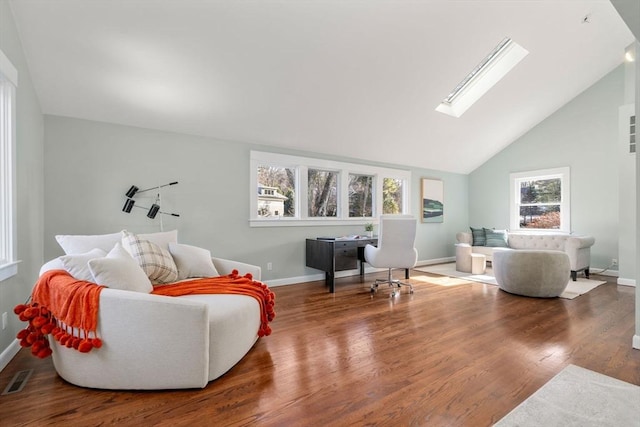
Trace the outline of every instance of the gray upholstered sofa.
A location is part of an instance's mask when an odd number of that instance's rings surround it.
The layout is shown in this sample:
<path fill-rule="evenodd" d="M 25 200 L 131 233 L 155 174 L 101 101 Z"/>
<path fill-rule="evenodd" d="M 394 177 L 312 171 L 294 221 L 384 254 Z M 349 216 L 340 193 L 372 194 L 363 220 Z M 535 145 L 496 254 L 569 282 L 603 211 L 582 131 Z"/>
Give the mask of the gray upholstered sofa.
<path fill-rule="evenodd" d="M 478 245 L 471 232 L 460 232 L 456 234 L 457 244 L 456 257 L 471 257 L 472 253 L 485 255 L 487 261 L 493 261 L 493 251 L 526 249 L 531 250 L 556 250 L 565 252 L 569 257 L 572 280 L 576 280 L 578 272 L 583 271 L 589 278 L 590 256 L 590 248 L 595 242 L 594 237 L 554 233 L 520 233 L 491 230 L 487 231 L 504 235 L 504 244 L 494 242 L 492 246 Z"/>

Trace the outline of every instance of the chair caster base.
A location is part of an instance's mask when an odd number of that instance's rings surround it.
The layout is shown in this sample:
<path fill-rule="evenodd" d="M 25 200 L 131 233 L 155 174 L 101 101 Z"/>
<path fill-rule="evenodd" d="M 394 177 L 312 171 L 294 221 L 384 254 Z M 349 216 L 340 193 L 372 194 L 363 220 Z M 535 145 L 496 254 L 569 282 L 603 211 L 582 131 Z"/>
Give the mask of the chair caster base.
<path fill-rule="evenodd" d="M 409 293 L 412 294 L 414 293 L 413 286 L 408 283 L 401 282 L 398 280 L 390 280 L 376 279 L 376 281 L 372 284 L 370 288 L 370 292 L 372 295 L 377 292 L 379 285 L 384 283 L 388 284 L 391 289 L 390 296 L 392 298 L 401 293 L 401 287 L 404 286 L 409 287 Z"/>

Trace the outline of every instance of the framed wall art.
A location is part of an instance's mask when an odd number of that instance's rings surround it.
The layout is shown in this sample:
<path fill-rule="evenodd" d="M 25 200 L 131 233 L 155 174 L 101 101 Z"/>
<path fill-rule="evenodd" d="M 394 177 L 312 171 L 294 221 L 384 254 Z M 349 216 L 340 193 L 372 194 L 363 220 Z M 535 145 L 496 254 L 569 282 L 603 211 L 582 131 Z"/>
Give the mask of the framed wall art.
<path fill-rule="evenodd" d="M 443 223 L 444 202 L 443 181 L 437 179 L 421 178 L 421 198 L 420 205 L 422 209 L 421 220 L 424 223 Z"/>

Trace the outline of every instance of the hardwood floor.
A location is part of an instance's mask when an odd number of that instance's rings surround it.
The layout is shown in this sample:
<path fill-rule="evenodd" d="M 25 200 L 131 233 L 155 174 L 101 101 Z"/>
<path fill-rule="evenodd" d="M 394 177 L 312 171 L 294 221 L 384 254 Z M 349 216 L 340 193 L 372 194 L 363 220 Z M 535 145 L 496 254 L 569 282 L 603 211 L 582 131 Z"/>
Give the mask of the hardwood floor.
<path fill-rule="evenodd" d="M 322 426 L 369 425 L 488 426 L 492 425 L 569 364 L 574 364 L 640 386 L 640 351 L 630 348 L 634 329 L 634 288 L 615 285 L 615 278 L 601 277 L 609 282 L 574 300 L 525 298 L 506 294 L 494 286 L 475 283 L 446 287 L 425 282 L 429 274 L 415 271 L 411 273 L 415 291 L 390 299 L 386 288 L 371 298 L 367 285 L 378 275 L 367 275 L 364 284 L 356 277 L 337 280 L 337 293 L 329 294 L 321 281 L 275 288 L 277 317 L 272 324 L 273 335 L 261 339 L 240 363 L 204 389 L 154 392 L 120 392 L 86 389 L 70 385 L 56 375 L 50 359 L 38 360 L 23 349 L 0 375 L 1 391 L 17 371 L 34 368 L 33 375 L 21 392 L 0 397 L 0 426 L 38 425 L 199 425 Z"/>

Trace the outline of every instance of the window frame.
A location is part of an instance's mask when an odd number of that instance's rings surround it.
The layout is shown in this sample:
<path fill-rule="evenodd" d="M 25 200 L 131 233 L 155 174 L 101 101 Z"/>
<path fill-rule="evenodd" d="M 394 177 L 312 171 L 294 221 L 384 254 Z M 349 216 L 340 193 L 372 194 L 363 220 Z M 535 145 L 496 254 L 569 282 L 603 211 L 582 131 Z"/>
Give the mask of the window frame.
<path fill-rule="evenodd" d="M 530 232 L 541 233 L 571 233 L 571 227 L 570 220 L 571 216 L 570 207 L 570 167 L 555 168 L 520 172 L 510 174 L 510 231 L 524 233 Z M 525 181 L 549 179 L 555 179 L 558 177 L 561 181 L 560 222 L 560 229 L 520 228 L 520 182 Z"/>
<path fill-rule="evenodd" d="M 0 49 L 0 83 L 3 87 L 0 93 L 0 103 L 4 104 L 0 111 L 0 254 L 0 282 L 5 280 L 17 274 L 18 270 L 17 266 L 19 262 L 16 258 L 17 254 L 16 241 L 16 160 L 15 156 L 16 150 L 16 95 L 18 83 L 18 72 L 4 53 Z"/>
<path fill-rule="evenodd" d="M 250 206 L 249 223 L 251 227 L 296 226 L 351 225 L 362 225 L 368 223 L 375 223 L 383 211 L 383 178 L 392 178 L 402 180 L 402 212 L 406 214 L 411 212 L 410 200 L 411 188 L 411 171 L 407 170 L 390 168 L 322 159 L 250 150 Z M 285 217 L 259 218 L 257 208 L 257 166 L 267 166 L 288 167 L 295 169 L 296 186 L 295 217 Z M 338 213 L 337 217 L 308 217 L 308 169 L 318 169 L 337 172 L 337 193 Z M 369 217 L 349 217 L 349 199 L 348 194 L 349 174 L 373 175 L 373 215 Z"/>

